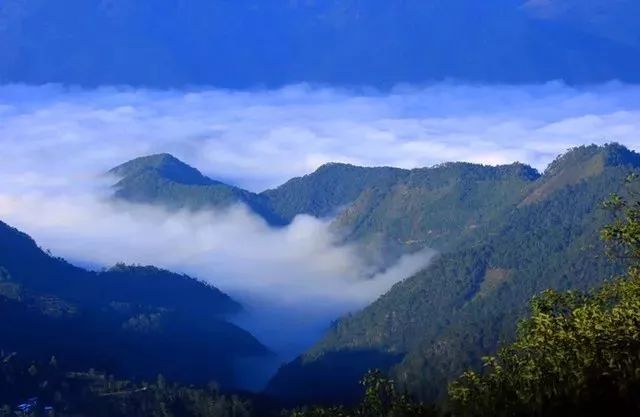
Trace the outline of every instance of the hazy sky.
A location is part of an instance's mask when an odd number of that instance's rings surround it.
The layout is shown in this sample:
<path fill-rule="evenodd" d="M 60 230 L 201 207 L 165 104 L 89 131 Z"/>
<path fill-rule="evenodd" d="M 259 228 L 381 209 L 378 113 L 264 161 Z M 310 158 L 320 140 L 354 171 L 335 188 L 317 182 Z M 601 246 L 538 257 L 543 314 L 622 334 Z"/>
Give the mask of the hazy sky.
<path fill-rule="evenodd" d="M 328 221 L 301 216 L 284 229 L 273 229 L 241 206 L 218 212 L 168 213 L 158 208 L 111 204 L 106 199 L 109 184 L 98 176 L 106 170 L 129 159 L 150 153 L 170 152 L 211 176 L 257 190 L 275 186 L 292 177 L 309 173 L 325 162 L 337 161 L 365 165 L 390 165 L 408 168 L 427 166 L 448 161 L 467 161 L 490 164 L 524 162 L 542 170 L 555 156 L 575 145 L 616 141 L 640 150 L 640 88 L 612 83 L 578 90 L 556 83 L 521 87 L 442 85 L 419 88 L 401 87 L 386 95 L 367 90 L 356 92 L 298 85 L 275 91 L 236 92 L 215 90 L 185 91 L 119 90 L 115 89 L 77 90 L 58 87 L 0 86 L 0 218 L 32 235 L 42 246 L 76 262 L 102 266 L 120 262 L 152 264 L 201 277 L 244 301 L 252 314 L 241 321 L 272 347 L 289 355 L 310 344 L 334 317 L 372 301 L 394 283 L 424 267 L 433 253 L 422 253 L 405 259 L 374 281 L 364 279 L 370 271 L 353 246 L 338 245 L 327 227 Z M 277 334 L 285 319 L 294 334 Z"/>

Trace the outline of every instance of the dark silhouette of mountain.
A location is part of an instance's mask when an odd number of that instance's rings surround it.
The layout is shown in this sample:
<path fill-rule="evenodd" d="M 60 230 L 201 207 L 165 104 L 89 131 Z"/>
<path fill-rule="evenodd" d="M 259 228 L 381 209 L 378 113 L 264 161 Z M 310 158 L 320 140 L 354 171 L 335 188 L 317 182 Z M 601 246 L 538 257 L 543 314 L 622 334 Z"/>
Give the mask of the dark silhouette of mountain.
<path fill-rule="evenodd" d="M 419 83 L 449 79 L 477 82 L 506 83 L 530 83 L 561 79 L 571 83 L 594 83 L 614 79 L 632 82 L 640 81 L 640 34 L 637 28 L 640 12 L 635 0 L 554 0 L 495 0 L 487 3 L 470 0 L 310 0 L 306 1 L 208 0 L 127 1 L 123 0 L 67 0 L 64 7 L 47 0 L 3 0 L 0 9 L 0 81 L 34 83 L 55 82 L 90 86 L 122 84 L 161 87 L 208 85 L 233 88 L 280 85 L 299 82 L 387 87 L 402 82 Z"/>
<path fill-rule="evenodd" d="M 226 318 L 242 309 L 238 303 L 214 287 L 184 275 L 179 275 L 152 267 L 118 265 L 103 272 L 86 271 L 45 253 L 26 235 L 0 221 L 0 350 L 20 352 L 37 360 L 47 360 L 53 355 L 67 363 L 71 369 L 81 370 L 93 368 L 131 378 L 153 378 L 160 373 L 172 379 L 189 383 L 206 383 L 214 379 L 225 387 L 235 385 L 234 364 L 237 360 L 268 355 L 269 351 L 247 332 L 228 322 Z"/>

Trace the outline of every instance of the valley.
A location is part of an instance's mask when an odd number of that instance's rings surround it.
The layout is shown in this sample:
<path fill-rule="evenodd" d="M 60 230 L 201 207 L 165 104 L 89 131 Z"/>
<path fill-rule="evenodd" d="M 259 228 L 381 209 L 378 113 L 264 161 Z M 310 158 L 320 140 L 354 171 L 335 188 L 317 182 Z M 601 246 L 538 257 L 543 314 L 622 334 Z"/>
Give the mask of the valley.
<path fill-rule="evenodd" d="M 404 278 L 371 304 L 336 320 L 313 346 L 277 371 L 263 393 L 288 406 L 315 403 L 353 402 L 359 395 L 358 380 L 368 370 L 377 368 L 392 374 L 401 385 L 425 401 L 435 401 L 445 396 L 448 382 L 467 368 L 477 368 L 481 358 L 512 338 L 517 319 L 526 315 L 527 300 L 546 288 L 591 290 L 623 269 L 602 257 L 599 231 L 611 220 L 600 204 L 613 192 L 619 192 L 627 175 L 640 171 L 640 155 L 618 144 L 578 147 L 557 158 L 542 174 L 522 163 L 495 167 L 461 163 L 411 170 L 392 168 L 367 168 L 341 164 L 326 164 L 315 172 L 261 193 L 249 192 L 206 177 L 197 170 L 168 154 L 142 157 L 114 168 L 106 174 L 114 180 L 112 201 L 163 207 L 173 212 L 219 210 L 243 204 L 270 228 L 285 228 L 300 215 L 331 219 L 330 230 L 338 236 L 337 245 L 353 244 L 378 261 L 371 264 L 383 272 L 404 256 L 428 248 L 439 253 L 425 269 Z M 43 360 L 51 356 L 75 370 L 94 368 L 128 378 L 151 378 L 160 373 L 171 380 L 202 384 L 213 378 L 225 389 L 242 388 L 235 376 L 240 363 L 250 359 L 255 370 L 278 357 L 249 333 L 231 323 L 245 307 L 205 282 L 152 267 L 118 265 L 96 272 L 84 270 L 43 252 L 31 238 L 4 224 L 1 235 L 2 295 L 3 315 L 12 326 L 4 329 L 3 349 Z M 341 383 L 330 382 L 339 373 Z"/>

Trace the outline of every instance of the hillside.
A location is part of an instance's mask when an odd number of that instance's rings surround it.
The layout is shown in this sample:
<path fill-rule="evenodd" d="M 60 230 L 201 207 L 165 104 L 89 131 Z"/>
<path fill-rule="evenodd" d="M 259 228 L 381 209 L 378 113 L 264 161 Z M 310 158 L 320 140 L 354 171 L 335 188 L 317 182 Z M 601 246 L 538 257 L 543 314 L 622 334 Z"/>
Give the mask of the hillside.
<path fill-rule="evenodd" d="M 174 274 L 157 268 L 119 265 L 103 272 L 90 272 L 71 265 L 42 251 L 30 237 L 0 222 L 0 313 L 3 319 L 0 323 L 0 350 L 20 352 L 37 360 L 47 360 L 53 355 L 77 371 L 93 368 L 131 378 L 152 378 L 161 373 L 173 379 L 190 383 L 206 383 L 213 379 L 226 386 L 234 386 L 234 362 L 238 359 L 268 355 L 268 351 L 250 334 L 227 321 L 227 317 L 241 310 L 242 306 L 216 288 L 187 276 Z"/>
<path fill-rule="evenodd" d="M 141 85 L 165 88 L 201 85 L 234 88 L 282 85 L 303 82 L 339 85 L 370 85 L 386 88 L 402 82 L 419 83 L 451 79 L 475 82 L 506 83 L 531 83 L 562 79 L 573 84 L 602 82 L 614 79 L 630 82 L 638 82 L 640 70 L 637 2 L 630 0 L 553 0 L 499 0 L 481 3 L 471 0 L 410 0 L 389 2 L 384 0 L 232 1 L 222 0 L 164 1 L 160 7 L 155 1 L 95 0 L 67 0 L 64 7 L 46 0 L 3 0 L 0 10 L 0 82 L 41 84 L 50 82 L 89 86 L 108 85 Z"/>
<path fill-rule="evenodd" d="M 320 167 L 314 172 L 305 176 L 291 179 L 277 188 L 265 191 L 261 194 L 266 197 L 271 207 L 284 218 L 290 221 L 298 214 L 307 214 L 316 217 L 328 217 L 335 216 L 339 211 L 355 201 L 366 190 L 374 188 L 388 188 L 407 175 L 407 171 L 398 168 L 382 167 L 370 168 L 338 163 L 329 163 Z"/>
<path fill-rule="evenodd" d="M 519 163 L 496 167 L 465 163 L 448 163 L 439 166 L 403 171 L 403 176 L 391 184 L 368 188 L 334 220 L 334 228 L 344 234 L 346 239 L 364 244 L 372 258 L 384 259 L 387 265 L 403 254 L 427 248 L 445 251 L 473 238 L 488 224 L 512 210 L 539 175 L 533 168 Z"/>
<path fill-rule="evenodd" d="M 319 343 L 295 361 L 283 367 L 271 382 L 267 391 L 295 402 L 349 400 L 357 390 L 356 382 L 367 369 L 377 367 L 388 370 L 412 392 L 424 399 L 434 399 L 443 395 L 447 381 L 469 366 L 478 366 L 481 356 L 494 351 L 499 341 L 512 336 L 517 317 L 523 316 L 528 298 L 545 289 L 586 289 L 597 285 L 618 270 L 600 255 L 599 230 L 610 218 L 600 207 L 610 193 L 622 187 L 629 172 L 640 172 L 640 156 L 618 145 L 578 147 L 556 160 L 540 178 L 533 180 L 519 195 L 511 208 L 492 218 L 469 239 L 462 241 L 444 253 L 428 268 L 395 286 L 370 306 L 337 322 Z M 338 381 L 329 377 L 337 372 L 345 376 Z"/>

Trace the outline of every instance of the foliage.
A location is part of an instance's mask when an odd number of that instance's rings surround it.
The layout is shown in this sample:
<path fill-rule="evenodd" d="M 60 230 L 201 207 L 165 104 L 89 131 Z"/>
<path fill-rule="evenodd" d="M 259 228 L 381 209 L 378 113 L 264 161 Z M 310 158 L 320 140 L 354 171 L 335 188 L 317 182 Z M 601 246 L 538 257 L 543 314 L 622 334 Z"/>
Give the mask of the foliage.
<path fill-rule="evenodd" d="M 367 372 L 361 382 L 364 387 L 364 393 L 360 403 L 354 407 L 350 408 L 342 406 L 338 406 L 325 408 L 321 407 L 314 407 L 297 410 L 291 413 L 290 417 L 428 417 L 437 416 L 435 409 L 413 401 L 408 397 L 397 390 L 394 383 L 377 370 Z"/>
<path fill-rule="evenodd" d="M 448 406 L 453 415 L 459 417 L 500 417 L 612 415 L 621 416 L 637 415 L 640 410 L 640 234 L 639 198 L 637 194 L 627 192 L 628 197 L 624 198 L 614 195 L 605 205 L 616 213 L 618 218 L 602 229 L 602 237 L 616 255 L 622 254 L 625 261 L 631 263 L 625 276 L 603 284 L 596 290 L 581 291 L 576 289 L 563 292 L 553 289 L 546 289 L 532 299 L 528 318 L 522 320 L 518 325 L 514 342 L 503 345 L 495 356 L 483 358 L 483 371 L 468 370 L 450 384 Z M 312 408 L 300 411 L 293 416 L 381 416 L 390 415 L 417 416 L 426 409 L 404 396 L 397 397 L 396 388 L 387 380 L 371 385 L 381 374 L 369 374 L 368 387 L 361 403 L 355 407 Z M 400 398 L 398 408 L 393 408 L 394 401 L 380 401 L 379 398 Z M 475 293 L 469 302 L 473 303 L 481 293 Z M 458 355 L 461 351 L 455 349 L 449 354 Z M 452 346 L 437 347 L 443 351 Z M 453 356 L 446 356 L 452 360 L 461 360 Z M 469 332 L 484 330 L 476 327 Z M 634 181 L 636 177 L 630 176 L 628 182 Z M 471 337 L 471 342 L 477 341 L 478 337 Z M 433 377 L 432 372 L 422 378 Z M 481 310 L 471 310 L 481 315 Z M 452 339 L 440 339 L 450 343 Z"/>
<path fill-rule="evenodd" d="M 444 399 L 448 382 L 468 368 L 477 369 L 482 366 L 482 357 L 495 351 L 500 344 L 514 339 L 517 319 L 528 314 L 526 307 L 531 298 L 545 289 L 585 291 L 600 286 L 604 280 L 623 271 L 623 265 L 610 262 L 603 255 L 603 245 L 599 239 L 600 230 L 611 221 L 610 213 L 601 209 L 601 202 L 614 191 L 621 189 L 628 172 L 640 172 L 637 154 L 617 145 L 578 147 L 555 162 L 552 170 L 530 184 L 520 196 L 522 201 L 544 186 L 546 191 L 530 204 L 515 204 L 460 241 L 452 250 L 443 252 L 428 268 L 401 282 L 365 309 L 343 318 L 313 347 L 300 360 L 283 367 L 272 381 L 269 393 L 286 396 L 293 392 L 301 402 L 332 396 L 338 400 L 349 399 L 349 394 L 330 383 L 310 388 L 304 394 L 297 391 L 308 380 L 316 380 L 320 370 L 331 368 L 333 362 L 352 352 L 376 352 L 394 355 L 397 361 L 382 369 L 391 373 L 401 386 L 422 400 Z M 594 170 L 596 158 L 601 161 L 601 171 Z M 368 367 L 381 367 L 372 361 Z M 555 181 L 555 176 L 561 176 L 563 181 Z M 496 282 L 493 278 L 498 275 L 503 278 Z M 589 172 L 579 173 L 581 166 Z M 360 367 L 365 365 L 353 360 Z"/>
<path fill-rule="evenodd" d="M 608 250 L 610 255 L 614 257 L 632 259 L 636 260 L 640 259 L 640 194 L 637 190 L 639 175 L 635 173 L 629 175 L 625 181 L 627 185 L 624 196 L 617 193 L 612 194 L 609 200 L 605 202 L 605 207 L 618 213 L 619 215 L 613 223 L 605 227 L 601 234 L 603 240 L 608 243 Z"/>
<path fill-rule="evenodd" d="M 615 256 L 621 255 L 632 263 L 625 276 L 605 284 L 599 291 L 588 293 L 571 291 L 564 293 L 548 290 L 532 300 L 530 317 L 519 324 L 516 342 L 500 349 L 496 356 L 484 358 L 485 372 L 468 371 L 450 385 L 450 400 L 457 416 L 526 416 L 637 415 L 640 410 L 640 217 L 638 194 L 630 191 L 625 198 L 615 193 L 605 205 L 617 214 L 616 220 L 603 229 L 602 236 Z M 627 184 L 637 181 L 637 177 L 633 175 L 627 178 Z"/>
<path fill-rule="evenodd" d="M 575 292 L 559 293 L 550 289 L 534 299 L 531 304 L 532 316 L 520 324 L 516 342 L 500 350 L 497 356 L 485 358 L 486 374 L 469 371 L 450 386 L 450 397 L 457 414 L 463 416 L 560 416 L 581 415 L 598 410 L 616 415 L 634 415 L 640 411 L 640 326 L 640 276 L 635 270 L 627 277 L 606 285 L 600 291 L 589 295 Z"/>

